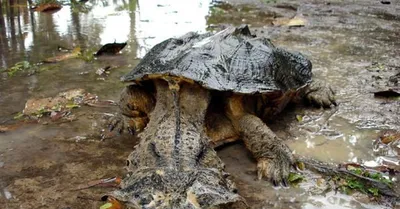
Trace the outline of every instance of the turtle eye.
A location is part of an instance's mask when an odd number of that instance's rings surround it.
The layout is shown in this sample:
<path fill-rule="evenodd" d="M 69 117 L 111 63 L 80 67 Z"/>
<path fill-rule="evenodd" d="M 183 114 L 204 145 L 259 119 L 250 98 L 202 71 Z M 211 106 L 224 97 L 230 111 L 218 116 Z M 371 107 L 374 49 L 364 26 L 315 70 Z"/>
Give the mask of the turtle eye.
<path fill-rule="evenodd" d="M 128 160 L 126 160 L 126 166 L 129 166 L 130 165 L 130 161 Z"/>
<path fill-rule="evenodd" d="M 153 200 L 153 197 L 150 195 L 145 195 L 141 196 L 139 200 L 139 204 L 143 205 L 142 206 L 150 204 Z"/>

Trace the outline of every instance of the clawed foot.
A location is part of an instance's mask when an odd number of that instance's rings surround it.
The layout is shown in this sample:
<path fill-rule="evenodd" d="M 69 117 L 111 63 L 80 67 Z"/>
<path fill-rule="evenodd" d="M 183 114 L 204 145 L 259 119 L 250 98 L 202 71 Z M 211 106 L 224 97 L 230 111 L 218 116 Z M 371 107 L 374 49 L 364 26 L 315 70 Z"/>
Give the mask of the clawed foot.
<path fill-rule="evenodd" d="M 102 130 L 101 131 L 101 138 L 102 140 L 116 137 L 116 136 L 120 135 L 125 127 L 124 120 L 122 115 L 117 113 L 117 114 L 110 116 L 112 115 L 106 115 L 105 122 L 105 124 Z"/>
<path fill-rule="evenodd" d="M 128 117 L 123 115 L 119 113 L 115 113 L 117 114 L 111 116 L 107 116 L 106 121 L 104 127 L 105 128 L 101 130 L 101 136 L 102 140 L 116 137 L 116 136 L 120 135 L 125 131 L 126 131 L 132 135 L 133 135 L 139 131 L 143 130 L 146 125 L 148 121 L 148 117 Z"/>
<path fill-rule="evenodd" d="M 288 187 L 288 177 L 290 172 L 290 168 L 293 167 L 293 158 L 288 147 L 284 144 L 281 150 L 281 147 L 274 156 L 273 158 L 258 158 L 257 169 L 258 179 L 261 180 L 264 176 L 271 181 L 275 187 L 282 185 L 284 187 Z"/>
<path fill-rule="evenodd" d="M 306 99 L 311 103 L 319 107 L 328 107 L 333 106 L 331 105 L 337 106 L 337 104 L 335 98 L 335 93 L 331 87 L 323 84 L 319 82 L 314 82 L 310 84 L 308 91 L 306 94 Z"/>

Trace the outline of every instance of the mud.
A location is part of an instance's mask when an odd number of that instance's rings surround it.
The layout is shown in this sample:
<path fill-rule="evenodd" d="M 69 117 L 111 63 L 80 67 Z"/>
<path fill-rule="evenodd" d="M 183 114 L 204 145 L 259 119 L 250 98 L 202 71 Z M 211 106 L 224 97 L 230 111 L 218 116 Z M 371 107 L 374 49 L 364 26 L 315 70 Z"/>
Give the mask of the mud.
<path fill-rule="evenodd" d="M 13 117 L 24 109 L 24 105 L 29 98 L 46 98 L 71 89 L 80 88 L 97 95 L 103 100 L 116 100 L 124 84 L 119 81 L 120 76 L 131 70 L 151 46 L 170 36 L 179 36 L 188 31 L 217 30 L 228 25 L 249 24 L 256 35 L 269 37 L 273 43 L 294 51 L 301 51 L 312 60 L 315 78 L 327 80 L 337 92 L 338 108 L 326 111 L 305 107 L 290 107 L 273 121 L 267 122 L 279 136 L 286 139 L 295 153 L 330 162 L 363 162 L 377 159 L 373 152 L 373 142 L 382 130 L 400 130 L 400 100 L 375 98 L 373 92 L 399 84 L 392 81 L 400 71 L 400 4 L 392 0 L 390 5 L 370 0 L 342 1 L 284 1 L 230 0 L 230 5 L 199 1 L 189 4 L 178 1 L 158 2 L 138 1 L 86 2 L 84 13 L 81 7 L 65 5 L 60 11 L 50 14 L 29 12 L 27 1 L 0 2 L 0 68 L 9 68 L 19 61 L 26 60 L 33 64 L 60 54 L 56 46 L 79 47 L 85 50 L 94 52 L 106 43 L 129 41 L 127 45 L 118 56 L 100 57 L 96 60 L 89 62 L 79 59 L 43 65 L 47 69 L 29 76 L 27 72 L 20 72 L 11 78 L 1 72 L 0 81 L 0 124 L 13 123 Z M 113 113 L 117 109 L 110 107 L 84 107 L 72 111 L 79 119 L 70 123 L 50 124 L 29 124 L 11 132 L 0 133 L 0 208 L 98 208 L 101 202 L 76 197 L 97 197 L 113 188 L 94 188 L 78 191 L 70 191 L 78 185 L 96 179 L 125 175 L 123 166 L 137 139 L 123 135 L 118 139 L 104 142 L 93 136 L 99 128 L 103 113 Z M 298 187 L 275 189 L 268 181 L 255 181 L 255 163 L 240 143 L 223 147 L 217 151 L 238 184 L 240 194 L 244 196 L 253 208 L 383 208 L 387 206 L 376 203 L 364 195 L 350 196 L 333 192 L 312 192 L 311 186 L 319 177 L 315 175 Z M 300 14 L 307 20 L 304 27 L 273 26 L 274 18 L 290 18 Z M 96 74 L 97 69 L 116 65 L 106 77 Z"/>

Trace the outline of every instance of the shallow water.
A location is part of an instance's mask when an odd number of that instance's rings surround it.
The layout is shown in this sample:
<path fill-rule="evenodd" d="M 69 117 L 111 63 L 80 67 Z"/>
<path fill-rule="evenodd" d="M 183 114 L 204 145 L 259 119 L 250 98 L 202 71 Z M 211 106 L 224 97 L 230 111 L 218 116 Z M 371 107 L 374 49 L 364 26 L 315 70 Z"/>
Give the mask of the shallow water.
<path fill-rule="evenodd" d="M 11 122 L 16 113 L 22 111 L 28 98 L 53 96 L 60 92 L 74 88 L 82 88 L 102 99 L 118 100 L 119 92 L 125 84 L 119 82 L 119 77 L 131 70 L 153 45 L 171 36 L 178 36 L 190 31 L 204 32 L 208 30 L 216 30 L 230 24 L 238 25 L 244 23 L 250 24 L 257 35 L 269 37 L 276 45 L 304 53 L 312 59 L 315 76 L 330 83 L 336 91 L 340 105 L 334 109 L 325 111 L 308 108 L 290 108 L 275 120 L 268 123 L 279 136 L 285 139 L 296 154 L 304 155 L 330 162 L 364 162 L 375 158 L 372 151 L 372 142 L 383 129 L 400 130 L 400 101 L 376 99 L 371 92 L 387 86 L 379 85 L 400 70 L 400 37 L 399 5 L 394 2 L 389 6 L 383 5 L 378 1 L 357 1 L 350 3 L 339 1 L 306 3 L 302 2 L 280 1 L 272 6 L 264 1 L 232 1 L 234 5 L 213 5 L 210 0 L 186 1 L 182 0 L 156 1 L 131 0 L 127 1 L 90 1 L 81 5 L 65 5 L 61 10 L 54 13 L 39 13 L 28 10 L 28 2 L 20 1 L 1 1 L 0 16 L 0 68 L 8 68 L 25 59 L 32 64 L 63 53 L 57 50 L 59 45 L 71 49 L 78 46 L 87 51 L 95 51 L 106 43 L 127 41 L 127 45 L 119 55 L 99 58 L 89 63 L 77 58 L 53 64 L 43 64 L 44 71 L 28 76 L 29 72 L 21 72 L 10 78 L 4 72 L 0 78 L 0 123 Z M 6 133 L 0 133 L 0 204 L 6 208 L 97 208 L 101 203 L 76 197 L 99 195 L 111 190 L 106 188 L 77 191 L 71 191 L 76 185 L 92 180 L 124 174 L 125 159 L 132 149 L 137 140 L 124 136 L 119 140 L 102 142 L 90 136 L 101 123 L 97 120 L 103 112 L 114 113 L 116 108 L 103 108 L 83 107 L 73 111 L 79 120 L 70 123 L 42 124 L 31 124 Z M 301 188 L 275 189 L 266 180 L 261 183 L 254 180 L 255 163 L 240 143 L 222 148 L 219 153 L 237 182 L 241 193 L 254 208 L 371 208 L 382 207 L 358 198 L 341 194 L 311 195 L 308 191 L 306 182 Z M 272 22 L 275 16 L 291 17 L 297 13 L 302 13 L 307 21 L 306 26 L 293 28 L 272 26 Z M 96 70 L 106 66 L 114 66 L 108 76 L 96 75 Z M 302 116 L 302 121 L 296 120 L 296 115 Z M 382 77 L 378 82 L 373 75 Z M 240 6 L 236 3 L 248 3 Z"/>

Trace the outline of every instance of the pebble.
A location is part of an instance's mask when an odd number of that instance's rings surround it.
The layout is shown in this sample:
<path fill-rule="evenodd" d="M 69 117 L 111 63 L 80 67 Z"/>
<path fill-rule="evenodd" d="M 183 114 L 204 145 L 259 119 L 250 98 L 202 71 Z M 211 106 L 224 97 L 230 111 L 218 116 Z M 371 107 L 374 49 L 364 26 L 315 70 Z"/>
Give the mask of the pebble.
<path fill-rule="evenodd" d="M 3 190 L 4 195 L 7 200 L 11 199 L 12 197 L 11 193 L 6 189 Z"/>

